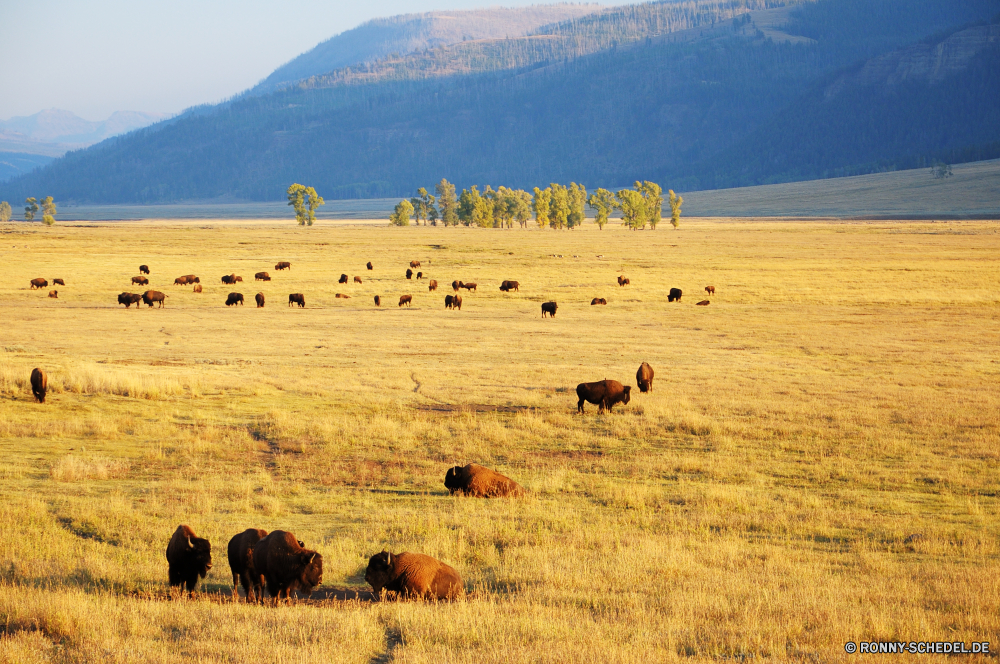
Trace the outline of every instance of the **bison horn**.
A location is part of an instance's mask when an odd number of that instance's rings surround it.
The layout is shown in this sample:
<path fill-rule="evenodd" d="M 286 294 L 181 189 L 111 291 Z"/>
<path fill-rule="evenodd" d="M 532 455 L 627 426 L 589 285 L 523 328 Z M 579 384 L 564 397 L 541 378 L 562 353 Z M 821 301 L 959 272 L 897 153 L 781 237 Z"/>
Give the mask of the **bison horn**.
<path fill-rule="evenodd" d="M 315 558 L 317 554 L 315 553 L 314 553 L 310 556 L 309 563 L 310 564 L 311 564 Z"/>
<path fill-rule="evenodd" d="M 388 553 L 387 556 L 387 564 L 391 565 L 391 553 Z"/>
<path fill-rule="evenodd" d="M 190 536 L 187 537 L 187 543 L 188 541 L 189 548 L 193 549 L 194 547 Z"/>

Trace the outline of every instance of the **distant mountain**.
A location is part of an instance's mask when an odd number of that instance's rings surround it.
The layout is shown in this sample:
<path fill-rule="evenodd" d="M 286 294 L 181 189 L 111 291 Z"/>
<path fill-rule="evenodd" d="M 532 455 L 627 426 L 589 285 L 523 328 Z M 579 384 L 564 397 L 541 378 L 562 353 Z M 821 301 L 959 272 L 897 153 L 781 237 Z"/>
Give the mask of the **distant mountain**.
<path fill-rule="evenodd" d="M 121 111 L 113 113 L 107 120 L 95 122 L 85 120 L 68 111 L 57 109 L 48 109 L 27 117 L 14 117 L 5 121 L 0 121 L 0 132 L 18 134 L 26 139 L 44 143 L 57 144 L 68 144 L 78 147 L 82 147 L 96 143 L 113 136 L 144 127 L 166 118 L 167 114 L 130 111 Z"/>
<path fill-rule="evenodd" d="M 11 152 L 4 152 L 0 151 L 0 182 L 8 180 L 16 176 L 28 173 L 51 162 L 53 157 L 34 154 Z"/>

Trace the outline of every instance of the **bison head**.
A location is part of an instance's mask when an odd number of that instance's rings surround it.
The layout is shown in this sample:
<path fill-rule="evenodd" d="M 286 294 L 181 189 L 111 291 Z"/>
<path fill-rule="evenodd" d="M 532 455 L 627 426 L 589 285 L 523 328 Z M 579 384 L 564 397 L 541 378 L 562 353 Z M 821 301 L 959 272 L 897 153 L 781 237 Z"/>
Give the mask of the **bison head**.
<path fill-rule="evenodd" d="M 371 557 L 365 575 L 365 579 L 372 587 L 374 592 L 377 594 L 392 581 L 392 554 L 383 550 L 382 552 Z"/>
<path fill-rule="evenodd" d="M 631 386 L 624 386 L 624 398 L 622 401 L 623 404 L 628 404 L 630 401 L 630 394 Z"/>
<path fill-rule="evenodd" d="M 462 489 L 463 487 L 459 477 L 462 467 L 456 466 L 447 471 L 444 484 L 449 490 L 452 493 Z"/>
<path fill-rule="evenodd" d="M 208 539 L 196 537 L 187 537 L 187 543 L 188 547 L 187 551 L 189 560 L 202 578 L 206 577 L 207 573 L 212 567 L 211 545 Z"/>
<path fill-rule="evenodd" d="M 323 568 L 322 561 L 322 555 L 314 551 L 304 550 L 299 553 L 299 562 L 302 566 L 299 572 L 298 577 L 299 586 L 298 591 L 308 597 L 314 588 L 322 583 Z"/>

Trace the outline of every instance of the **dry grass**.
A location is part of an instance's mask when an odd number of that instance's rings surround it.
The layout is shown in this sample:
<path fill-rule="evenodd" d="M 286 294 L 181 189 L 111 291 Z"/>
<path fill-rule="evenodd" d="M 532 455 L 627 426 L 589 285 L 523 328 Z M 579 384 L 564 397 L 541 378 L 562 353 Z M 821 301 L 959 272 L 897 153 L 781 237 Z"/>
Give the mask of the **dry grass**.
<path fill-rule="evenodd" d="M 680 231 L 630 233 L 615 227 L 564 232 L 317 226 L 310 229 L 234 223 L 67 228 L 1 227 L 0 452 L 0 661 L 371 661 L 426 662 L 741 660 L 849 661 L 842 644 L 849 640 L 982 640 L 1000 644 L 1000 363 L 1000 235 L 992 223 L 782 223 L 686 222 Z M 445 605 L 320 600 L 274 610 L 233 603 L 225 547 L 229 537 L 249 526 L 290 529 L 324 554 L 326 587 L 362 589 L 366 557 L 384 548 L 425 552 L 453 564 L 467 580 L 469 600 Z M 183 521 L 214 543 L 216 563 L 198 600 L 167 600 L 163 551 L 170 534 Z M 452 500 L 441 485 L 448 466 L 472 461 L 496 468 L 530 488 L 531 497 L 513 501 Z M 629 382 L 643 359 L 657 370 L 653 391 L 609 415 L 576 415 L 575 383 L 607 377 Z M 113 303 L 141 262 L 152 266 L 151 286 L 170 294 L 165 309 L 130 311 Z M 33 403 L 26 377 L 34 365 L 48 370 L 52 392 L 45 405 Z M 457 313 L 442 308 L 453 278 L 480 283 Z M 268 295 L 265 309 L 223 307 L 230 290 Z M 26 289 L 35 276 L 66 278 L 58 301 Z M 402 276 L 411 258 L 443 286 L 436 294 Z M 347 301 L 335 299 L 341 272 L 364 279 Z M 169 285 L 175 275 L 200 274 L 202 295 Z M 538 304 L 559 301 L 558 317 L 542 321 Z M 710 307 L 693 306 L 709 283 L 718 289 Z M 289 292 L 305 293 L 307 309 L 286 307 Z M 499 293 L 502 279 L 520 280 L 521 293 Z M 248 280 L 234 288 L 218 282 L 232 271 Z M 685 290 L 682 304 L 665 303 L 672 285 Z M 403 292 L 415 295 L 412 310 L 394 306 Z M 249 281 L 261 269 L 273 273 L 267 285 Z M 289 273 L 272 270 L 278 259 L 293 262 Z M 607 297 L 608 307 L 589 307 L 591 297 Z M 621 272 L 633 285 L 616 287 Z"/>

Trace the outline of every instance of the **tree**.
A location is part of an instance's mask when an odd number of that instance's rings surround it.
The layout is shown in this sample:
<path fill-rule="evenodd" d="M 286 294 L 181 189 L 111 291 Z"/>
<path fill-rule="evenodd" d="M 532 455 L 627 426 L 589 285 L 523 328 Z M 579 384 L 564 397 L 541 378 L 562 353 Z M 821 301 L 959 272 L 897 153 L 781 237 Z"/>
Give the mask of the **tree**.
<path fill-rule="evenodd" d="M 596 212 L 595 222 L 601 230 L 608 221 L 610 213 L 617 207 L 614 194 L 608 190 L 599 187 L 589 198 L 587 202 Z"/>
<path fill-rule="evenodd" d="M 935 179 L 943 179 L 953 176 L 951 165 L 939 161 L 934 163 L 931 172 Z"/>
<path fill-rule="evenodd" d="M 447 181 L 446 179 L 442 179 L 435 187 L 435 191 L 437 195 L 440 208 L 441 218 L 445 226 L 456 226 L 459 220 L 457 213 L 457 203 L 455 195 L 455 186 Z"/>
<path fill-rule="evenodd" d="M 459 197 L 457 207 L 457 216 L 459 221 L 466 226 L 471 225 L 476 203 L 476 199 L 480 196 L 477 188 L 474 184 L 471 189 L 464 189 Z"/>
<path fill-rule="evenodd" d="M 315 210 L 318 206 L 326 204 L 323 198 L 318 195 L 314 188 L 295 183 L 290 186 L 287 191 L 288 205 L 293 206 L 296 216 L 299 225 L 307 225 L 311 226 L 315 221 Z"/>
<path fill-rule="evenodd" d="M 413 213 L 413 205 L 407 200 L 401 200 L 395 207 L 393 212 L 390 216 L 390 224 L 397 226 L 408 226 L 410 217 Z"/>
<path fill-rule="evenodd" d="M 683 203 L 683 198 L 675 193 L 673 190 L 669 190 L 669 202 L 671 209 L 671 223 L 675 229 L 679 227 L 679 222 L 681 214 L 681 207 Z"/>
<path fill-rule="evenodd" d="M 642 193 L 646 201 L 648 220 L 653 230 L 655 230 L 662 217 L 662 208 L 663 204 L 662 189 L 658 184 L 649 181 L 645 181 L 640 184 L 637 180 L 635 184 L 636 190 Z"/>
<path fill-rule="evenodd" d="M 56 205 L 54 204 L 52 196 L 48 196 L 41 201 L 41 207 L 43 214 L 43 223 L 49 226 L 53 225 L 55 221 L 55 215 L 57 214 Z"/>
<path fill-rule="evenodd" d="M 33 197 L 30 197 L 25 200 L 26 205 L 24 209 L 25 220 L 30 222 L 34 220 L 34 216 L 38 211 L 37 199 Z"/>
<path fill-rule="evenodd" d="M 436 225 L 436 221 L 438 217 L 436 206 L 436 199 L 434 195 L 428 193 L 426 189 L 422 187 L 418 189 L 418 193 L 421 197 L 421 201 L 424 207 L 425 219 L 425 226 L 427 221 L 431 221 L 432 225 Z"/>
<path fill-rule="evenodd" d="M 585 219 L 586 213 L 585 207 L 587 199 L 587 192 L 585 187 L 571 182 L 569 190 L 570 213 L 568 219 L 568 227 L 571 228 L 582 225 Z"/>
<path fill-rule="evenodd" d="M 2 201 L 0 204 L 0 222 L 6 222 L 10 220 L 12 213 L 12 209 L 10 205 L 7 201 Z"/>
<path fill-rule="evenodd" d="M 647 222 L 647 217 L 646 200 L 640 192 L 633 190 L 620 190 L 616 195 L 619 209 L 621 209 L 623 217 L 623 224 L 633 230 L 644 228 Z"/>
<path fill-rule="evenodd" d="M 569 195 L 566 187 L 556 183 L 551 183 L 550 188 L 552 193 L 551 197 L 549 217 L 550 221 L 549 226 L 555 229 L 561 229 L 566 228 L 570 211 Z"/>
<path fill-rule="evenodd" d="M 512 192 L 513 202 L 513 216 L 522 228 L 526 228 L 526 224 L 530 219 L 531 215 L 532 195 L 524 190 L 516 190 Z"/>
<path fill-rule="evenodd" d="M 534 187 L 533 208 L 535 219 L 540 229 L 543 228 L 549 223 L 549 214 L 551 198 L 552 193 L 551 189 L 541 190 L 537 187 Z"/>
<path fill-rule="evenodd" d="M 419 226 L 421 219 L 426 219 L 427 215 L 427 211 L 423 199 L 418 196 L 408 199 L 413 209 L 413 215 L 416 226 Z M 418 189 L 418 195 L 420 190 Z"/>

